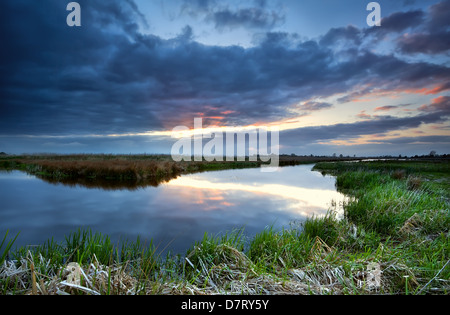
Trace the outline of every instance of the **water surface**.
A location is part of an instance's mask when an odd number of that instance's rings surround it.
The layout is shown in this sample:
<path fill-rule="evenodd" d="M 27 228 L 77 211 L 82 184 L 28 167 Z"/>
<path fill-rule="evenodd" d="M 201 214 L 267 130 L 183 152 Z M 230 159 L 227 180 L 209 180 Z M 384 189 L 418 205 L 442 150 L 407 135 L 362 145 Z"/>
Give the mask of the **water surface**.
<path fill-rule="evenodd" d="M 38 245 L 53 237 L 58 242 L 64 240 L 64 237 L 79 228 L 88 228 L 107 235 L 114 241 L 127 239 L 133 242 L 139 235 L 143 239 L 151 239 L 161 249 L 166 247 L 175 253 L 183 253 L 196 241 L 201 240 L 205 232 L 214 235 L 228 232 L 240 228 L 244 228 L 244 234 L 250 238 L 270 225 L 277 230 L 290 227 L 293 222 L 298 223 L 314 215 L 324 215 L 335 203 L 340 204 L 346 197 L 335 190 L 335 178 L 311 171 L 313 164 L 280 168 L 276 173 L 264 173 L 257 169 L 243 169 L 185 175 L 157 187 L 148 187 L 135 190 L 119 190 L 84 187 L 77 185 L 52 184 L 19 171 L 7 172 L 0 172 L 0 237 L 8 230 L 14 235 L 20 232 L 16 245 Z"/>

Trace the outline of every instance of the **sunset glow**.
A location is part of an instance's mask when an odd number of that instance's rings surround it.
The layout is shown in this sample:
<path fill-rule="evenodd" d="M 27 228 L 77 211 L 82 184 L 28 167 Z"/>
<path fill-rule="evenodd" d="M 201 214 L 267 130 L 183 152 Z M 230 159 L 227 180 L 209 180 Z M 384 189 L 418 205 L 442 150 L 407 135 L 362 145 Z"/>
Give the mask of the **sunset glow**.
<path fill-rule="evenodd" d="M 34 3 L 6 0 L 0 4 L 1 29 L 4 33 L 0 66 L 2 70 L 0 130 L 0 150 L 12 154 L 41 152 L 64 153 L 168 153 L 176 139 L 207 133 L 243 132 L 257 128 L 275 128 L 280 131 L 280 154 L 317 155 L 403 155 L 427 154 L 432 150 L 445 154 L 450 150 L 450 96 L 449 39 L 450 0 L 400 1 L 379 0 L 382 10 L 381 27 L 367 24 L 367 2 L 316 0 L 218 1 L 213 0 L 199 1 L 176 0 L 167 2 L 140 0 L 103 2 L 96 0 L 80 0 L 82 25 L 66 25 L 66 3 L 45 0 Z M 195 118 L 204 119 L 202 128 L 194 128 Z"/>

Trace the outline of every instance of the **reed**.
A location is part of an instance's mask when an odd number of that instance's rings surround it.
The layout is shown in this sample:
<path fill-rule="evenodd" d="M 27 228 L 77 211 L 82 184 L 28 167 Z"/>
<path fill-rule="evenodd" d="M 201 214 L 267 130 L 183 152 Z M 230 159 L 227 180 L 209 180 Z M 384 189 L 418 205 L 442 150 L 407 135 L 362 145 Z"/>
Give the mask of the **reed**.
<path fill-rule="evenodd" d="M 89 187 L 103 187 L 107 189 L 135 189 L 147 186 L 156 186 L 184 174 L 231 169 L 260 167 L 263 162 L 239 161 L 190 161 L 174 162 L 170 156 L 159 155 L 59 155 L 33 155 L 27 156 L 0 158 L 0 170 L 20 170 L 50 182 L 71 185 L 81 185 Z"/>

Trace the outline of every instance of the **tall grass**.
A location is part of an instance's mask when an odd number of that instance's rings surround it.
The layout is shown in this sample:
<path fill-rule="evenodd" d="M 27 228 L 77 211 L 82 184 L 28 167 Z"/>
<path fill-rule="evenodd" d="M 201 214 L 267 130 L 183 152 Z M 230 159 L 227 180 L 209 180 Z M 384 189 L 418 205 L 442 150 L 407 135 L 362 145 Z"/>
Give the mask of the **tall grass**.
<path fill-rule="evenodd" d="M 6 231 L 5 235 L 2 240 L 0 244 L 0 266 L 3 265 L 4 262 L 9 254 L 10 251 L 19 234 L 17 234 L 14 238 L 7 241 L 9 233 L 9 229 L 8 231 Z"/>
<path fill-rule="evenodd" d="M 132 155 L 128 156 L 114 155 L 44 155 L 42 156 L 28 156 L 0 159 L 0 169 L 9 170 L 20 170 L 39 177 L 47 181 L 72 185 L 80 184 L 89 187 L 103 187 L 107 189 L 125 188 L 134 189 L 151 185 L 155 186 L 173 179 L 183 174 L 231 169 L 260 167 L 263 162 L 239 161 L 214 161 L 210 162 L 204 161 L 188 161 L 174 162 L 170 156 L 148 155 Z"/>
<path fill-rule="evenodd" d="M 316 165 L 316 169 L 337 175 L 337 187 L 354 197 L 345 205 L 345 217 L 347 222 L 355 226 L 366 235 L 371 235 L 365 242 L 365 248 L 374 247 L 374 242 L 371 246 L 367 241 L 378 239 L 390 252 L 406 266 L 412 270 L 409 280 L 415 279 L 407 284 L 401 280 L 395 290 L 406 290 L 407 285 L 411 294 L 412 286 L 415 282 L 417 288 L 427 279 L 433 278 L 441 268 L 440 281 L 433 282 L 435 292 L 448 292 L 449 288 L 450 268 L 443 268 L 449 260 L 450 246 L 449 236 L 450 230 L 450 205 L 447 188 L 450 175 L 450 167 L 448 162 L 433 163 L 389 162 L 374 162 L 370 163 L 329 163 Z M 361 249 L 361 237 L 355 247 Z M 347 241 L 358 238 L 346 237 Z"/>
<path fill-rule="evenodd" d="M 337 184 L 342 190 L 354 188 L 351 193 L 356 197 L 348 203 L 345 208 L 346 217 L 354 223 L 377 232 L 384 235 L 395 235 L 406 222 L 409 219 L 416 215 L 416 220 L 421 221 L 421 232 L 427 234 L 436 233 L 450 226 L 450 214 L 448 210 L 448 202 L 438 193 L 424 189 L 417 189 L 417 183 L 412 187 L 411 182 L 407 180 L 397 180 L 389 175 L 372 172 L 356 172 L 352 171 L 338 175 L 337 180 Z"/>

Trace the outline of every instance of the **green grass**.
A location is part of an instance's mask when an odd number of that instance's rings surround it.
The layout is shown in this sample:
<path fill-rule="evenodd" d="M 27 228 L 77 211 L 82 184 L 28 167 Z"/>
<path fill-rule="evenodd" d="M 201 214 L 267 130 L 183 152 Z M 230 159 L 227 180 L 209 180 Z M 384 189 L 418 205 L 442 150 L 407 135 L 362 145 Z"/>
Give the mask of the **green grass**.
<path fill-rule="evenodd" d="M 326 216 L 309 218 L 305 221 L 280 231 L 268 228 L 249 239 L 243 229 L 220 235 L 206 235 L 182 255 L 160 255 L 161 250 L 150 243 L 142 243 L 141 239 L 113 244 L 107 236 L 83 230 L 71 233 L 61 245 L 51 240 L 39 247 L 11 250 L 13 241 L 5 236 L 0 248 L 10 250 L 9 256 L 2 255 L 4 270 L 9 270 L 10 276 L 0 276 L 0 294 L 28 294 L 34 290 L 29 264 L 33 263 L 38 286 L 37 294 L 89 294 L 96 293 L 105 295 L 122 294 L 344 294 L 352 295 L 371 294 L 449 294 L 450 286 L 450 214 L 448 194 L 449 163 L 391 162 L 335 163 L 320 163 L 315 166 L 316 170 L 335 175 L 338 189 L 346 193 L 351 199 L 344 206 L 345 213 L 343 219 L 330 210 Z M 87 276 L 80 280 L 82 288 L 64 287 L 65 275 L 64 268 L 71 262 L 79 264 Z"/>
<path fill-rule="evenodd" d="M 448 162 L 432 163 L 400 162 L 373 162 L 369 163 L 348 163 L 318 164 L 315 169 L 337 175 L 337 187 L 354 198 L 345 206 L 345 220 L 381 240 L 381 244 L 390 244 L 388 248 L 412 270 L 414 281 L 410 282 L 409 287 L 417 282 L 419 288 L 426 279 L 430 280 L 449 261 L 450 245 L 449 237 L 450 223 L 450 211 L 448 193 L 448 181 L 450 177 L 450 167 Z M 433 282 L 435 292 L 448 292 L 449 288 L 450 270 L 447 265 L 439 276 L 441 280 Z M 413 292 L 410 287 L 409 293 Z"/>
<path fill-rule="evenodd" d="M 17 238 L 20 235 L 18 234 L 12 239 L 10 239 L 8 240 L 9 231 L 6 231 L 5 235 L 2 240 L 0 244 L 0 267 L 4 263 L 6 259 L 8 254 Z"/>

